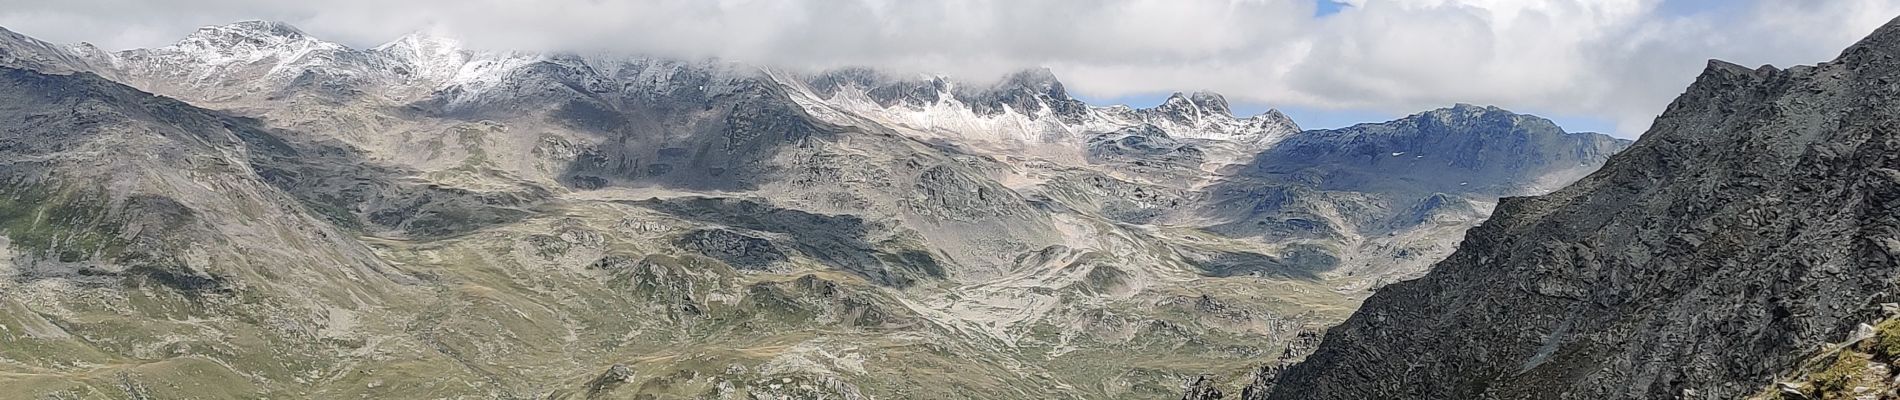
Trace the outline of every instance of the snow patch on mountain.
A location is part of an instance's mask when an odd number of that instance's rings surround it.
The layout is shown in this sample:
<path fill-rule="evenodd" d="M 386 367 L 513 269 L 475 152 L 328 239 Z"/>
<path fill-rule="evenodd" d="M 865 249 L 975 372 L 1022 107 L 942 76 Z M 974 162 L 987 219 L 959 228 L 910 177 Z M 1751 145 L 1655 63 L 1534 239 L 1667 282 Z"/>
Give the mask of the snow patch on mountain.
<path fill-rule="evenodd" d="M 1022 72 L 992 87 L 980 87 L 933 75 L 912 79 L 893 78 L 858 69 L 844 69 L 808 76 L 791 73 L 773 73 L 776 79 L 794 89 L 800 100 L 814 115 L 836 119 L 846 117 L 865 118 L 884 125 L 907 129 L 931 138 L 1021 145 L 1076 144 L 1093 135 L 1151 124 L 1172 138 L 1240 143 L 1254 150 L 1266 147 L 1301 130 L 1290 118 L 1275 110 L 1247 118 L 1233 117 L 1223 96 L 1209 92 L 1196 92 L 1190 97 L 1176 92 L 1166 103 L 1153 108 L 1138 109 L 1122 105 L 1099 107 L 1083 105 L 1069 96 L 1046 70 Z"/>
<path fill-rule="evenodd" d="M 1064 123 L 1053 117 L 1052 111 L 1046 107 L 1030 111 L 1020 110 L 1007 105 L 1003 105 L 1003 112 L 992 115 L 980 115 L 973 106 L 949 94 L 955 86 L 947 86 L 930 101 L 922 104 L 885 106 L 869 96 L 865 88 L 853 86 L 839 88 L 829 97 L 824 97 L 795 81 L 781 80 L 785 84 L 801 87 L 796 91 L 802 104 L 809 108 L 823 108 L 833 112 L 818 111 L 816 115 L 829 118 L 836 124 L 843 115 L 867 118 L 884 125 L 909 129 L 929 136 L 949 139 L 1020 143 L 1071 143 L 1084 132 L 1114 129 L 1115 125 L 1103 125 L 1097 120 L 1078 125 Z"/>
<path fill-rule="evenodd" d="M 965 84 L 946 78 L 892 79 L 874 71 L 858 69 L 811 74 L 787 73 L 750 66 L 660 61 L 637 58 L 470 50 L 454 39 L 423 33 L 413 33 L 365 51 L 318 39 L 288 24 L 263 20 L 203 27 L 177 43 L 161 48 L 106 52 L 85 44 L 61 47 L 41 43 L 30 57 L 74 70 L 87 70 L 120 79 L 159 93 L 198 93 L 201 101 L 221 101 L 277 93 L 296 84 L 322 86 L 344 94 L 359 91 L 377 93 L 399 104 L 441 95 L 450 107 L 480 102 L 492 90 L 517 90 L 529 69 L 546 62 L 627 87 L 652 87 L 657 91 L 673 90 L 643 83 L 678 82 L 681 74 L 735 72 L 764 75 L 783 85 L 808 112 L 837 123 L 861 118 L 927 138 L 1011 146 L 1054 144 L 1073 150 L 1090 135 L 1151 124 L 1174 138 L 1232 142 L 1246 149 L 1262 149 L 1300 130 L 1296 124 L 1275 110 L 1249 118 L 1234 118 L 1223 98 L 1213 93 L 1178 94 L 1155 108 L 1138 109 L 1125 106 L 1093 107 L 1069 96 L 1052 73 L 1046 70 L 1023 71 L 990 86 Z"/>
<path fill-rule="evenodd" d="M 392 63 L 402 72 L 421 80 L 442 82 L 463 74 L 471 63 L 473 55 L 462 47 L 460 42 L 450 38 L 417 32 L 409 34 L 369 50 Z"/>
<path fill-rule="evenodd" d="M 131 75 L 201 86 L 223 84 L 225 80 L 244 79 L 281 83 L 294 78 L 308 69 L 332 66 L 352 61 L 352 50 L 343 45 L 314 38 L 287 24 L 263 21 L 246 21 L 232 24 L 202 27 L 177 43 L 154 49 L 138 49 L 109 54 L 94 52 L 94 56 L 109 56 L 109 64 Z"/>

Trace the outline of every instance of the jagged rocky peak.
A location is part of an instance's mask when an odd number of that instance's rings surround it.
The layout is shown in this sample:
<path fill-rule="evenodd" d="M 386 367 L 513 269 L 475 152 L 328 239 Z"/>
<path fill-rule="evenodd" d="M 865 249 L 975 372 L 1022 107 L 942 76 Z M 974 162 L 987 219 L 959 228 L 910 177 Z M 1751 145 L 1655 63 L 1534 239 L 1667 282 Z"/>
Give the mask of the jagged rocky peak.
<path fill-rule="evenodd" d="M 1205 91 L 1197 91 L 1190 96 L 1189 100 L 1204 109 L 1217 112 L 1224 115 L 1233 115 L 1224 96 L 1217 93 Z"/>
<path fill-rule="evenodd" d="M 847 88 L 862 88 L 877 87 L 889 78 L 875 69 L 859 67 L 847 67 L 823 71 L 806 76 L 799 77 L 807 87 L 824 98 L 829 98 L 836 95 L 838 91 Z"/>
<path fill-rule="evenodd" d="M 1044 95 L 1054 98 L 1061 98 L 1065 99 L 1069 97 L 1064 86 L 1053 72 L 1046 68 L 1033 68 L 1008 74 L 1002 80 L 983 91 L 990 92 L 1019 91 Z"/>
<path fill-rule="evenodd" d="M 1012 111 L 1033 117 L 1039 117 L 1046 113 L 1067 122 L 1080 123 L 1088 111 L 1088 105 L 1071 97 L 1052 71 L 1044 67 L 1008 74 L 1001 82 L 982 90 L 958 90 L 958 97 L 980 114 L 991 115 Z"/>
<path fill-rule="evenodd" d="M 1300 129 L 1291 118 L 1277 109 L 1270 109 L 1260 114 L 1251 117 L 1251 119 L 1264 123 L 1281 125 L 1289 127 L 1296 131 Z"/>
<path fill-rule="evenodd" d="M 247 20 L 221 25 L 203 26 L 187 37 L 210 40 L 255 39 L 273 37 L 292 39 L 297 39 L 309 37 L 300 29 L 285 22 L 260 20 Z"/>
<path fill-rule="evenodd" d="M 1830 343 L 1849 342 L 1863 326 L 1876 324 L 1900 297 L 1900 133 L 1900 89 L 1891 84 L 1900 74 L 1900 20 L 1895 20 L 1829 63 L 1780 69 L 1713 62 L 1634 145 L 1585 179 L 1547 196 L 1505 198 L 1487 223 L 1470 231 L 1459 248 L 1422 278 L 1384 287 L 1347 321 L 1329 331 L 1319 350 L 1271 383 L 1272 399 L 1442 398 L 1708 399 L 1749 397 L 1800 367 L 1803 360 Z M 1847 387 L 1813 387 L 1783 398 L 1853 398 Z"/>
<path fill-rule="evenodd" d="M 1185 122 L 1192 120 L 1222 120 L 1239 118 L 1232 110 L 1229 102 L 1223 95 L 1210 91 L 1198 91 L 1190 93 L 1174 92 L 1161 104 L 1143 111 L 1159 114 Z M 1255 121 L 1260 125 L 1286 125 L 1297 131 L 1298 129 L 1290 118 L 1277 109 L 1269 109 L 1259 114 L 1243 119 Z"/>
<path fill-rule="evenodd" d="M 115 76 L 142 89 L 168 95 L 200 99 L 231 99 L 257 93 L 275 93 L 290 85 L 302 84 L 309 87 L 322 87 L 329 91 L 344 92 L 345 85 L 332 82 L 354 79 L 364 60 L 362 54 L 340 44 L 321 40 L 285 23 L 264 21 L 246 21 L 237 23 L 203 27 L 174 44 L 159 48 L 127 50 L 107 55 L 94 53 L 95 71 Z"/>
<path fill-rule="evenodd" d="M 208 58 L 214 56 L 239 57 L 275 54 L 319 48 L 334 50 L 345 50 L 342 45 L 317 39 L 286 23 L 281 22 L 252 20 L 223 25 L 201 27 L 179 42 L 167 47 L 168 49 L 197 54 Z"/>
<path fill-rule="evenodd" d="M 802 78 L 803 84 L 821 98 L 836 102 L 841 94 L 848 90 L 858 91 L 881 108 L 901 107 L 918 109 L 953 100 L 980 116 L 995 116 L 1011 113 L 1021 115 L 1033 120 L 1049 116 L 1069 124 L 1080 124 L 1088 117 L 1089 109 L 1087 104 L 1070 96 L 1063 85 L 1050 70 L 1043 68 L 1029 69 L 1008 74 L 993 82 L 977 82 L 956 80 L 940 76 L 921 75 L 908 78 L 895 76 L 872 68 L 851 67 L 825 71 Z"/>
<path fill-rule="evenodd" d="M 945 98 L 951 86 L 944 78 L 922 76 L 912 79 L 898 78 L 874 69 L 858 67 L 850 67 L 821 72 L 805 79 L 805 83 L 813 92 L 826 99 L 834 99 L 842 90 L 851 89 L 861 91 L 880 107 L 906 106 L 912 108 L 919 108 L 937 103 Z"/>
<path fill-rule="evenodd" d="M 1226 98 L 1218 93 L 1204 91 L 1189 93 L 1174 92 L 1163 103 L 1151 108 L 1135 109 L 1124 107 L 1110 107 L 1101 109 L 1103 113 L 1117 119 L 1134 121 L 1156 125 L 1178 137 L 1204 139 L 1239 140 L 1267 144 L 1300 132 L 1300 128 L 1289 118 L 1277 110 L 1269 110 L 1258 115 L 1246 118 L 1235 117 Z"/>
<path fill-rule="evenodd" d="M 1225 97 L 1217 93 L 1206 91 L 1198 91 L 1188 95 L 1178 92 L 1173 93 L 1163 104 L 1156 106 L 1158 110 L 1170 113 L 1197 116 L 1216 116 L 1231 117 L 1232 113 Z"/>

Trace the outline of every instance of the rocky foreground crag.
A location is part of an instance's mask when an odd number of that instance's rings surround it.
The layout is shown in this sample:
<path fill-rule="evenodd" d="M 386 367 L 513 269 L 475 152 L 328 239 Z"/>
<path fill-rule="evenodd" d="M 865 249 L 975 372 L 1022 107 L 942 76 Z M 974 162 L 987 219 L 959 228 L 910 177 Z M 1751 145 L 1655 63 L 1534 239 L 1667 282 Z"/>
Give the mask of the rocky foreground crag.
<path fill-rule="evenodd" d="M 1900 71 L 1900 22 L 1890 23 L 1831 61 L 1813 66 L 1748 68 L 1715 60 L 1634 146 L 1615 156 L 1598 172 L 1546 196 L 1504 198 L 1489 221 L 1470 231 L 1461 246 L 1423 278 L 1384 287 L 1343 324 L 1329 330 L 1319 350 L 1272 381 L 1255 383 L 1267 399 L 1509 399 L 1542 398 L 1588 399 L 1735 398 L 1758 393 L 1830 343 L 1846 343 L 1861 324 L 1875 324 L 1885 315 L 1880 304 L 1900 301 Z M 1800 385 L 1789 396 L 1821 396 Z"/>

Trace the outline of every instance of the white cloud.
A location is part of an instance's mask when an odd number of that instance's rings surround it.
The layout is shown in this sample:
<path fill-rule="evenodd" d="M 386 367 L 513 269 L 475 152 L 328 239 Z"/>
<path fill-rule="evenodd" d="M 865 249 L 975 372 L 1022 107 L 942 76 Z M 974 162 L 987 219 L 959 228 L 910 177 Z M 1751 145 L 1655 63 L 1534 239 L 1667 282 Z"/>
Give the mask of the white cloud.
<path fill-rule="evenodd" d="M 1051 66 L 1073 89 L 1102 97 L 1180 90 L 1212 89 L 1238 100 L 1279 105 L 1401 113 L 1463 102 L 1612 120 L 1623 136 L 1635 136 L 1694 76 L 1709 57 L 1745 64 L 1821 62 L 1900 12 L 1900 0 L 1771 0 L 1693 1 L 1711 9 L 1686 9 L 1658 0 L 1354 0 L 1340 13 L 1316 19 L 1313 0 L 977 0 L 955 1 L 879 0 L 411 0 L 250 1 L 242 0 L 0 0 L 0 26 L 55 41 L 93 41 L 111 49 L 163 45 L 199 26 L 252 18 L 287 21 L 319 36 L 364 48 L 420 28 L 450 32 L 477 46 L 502 48 L 629 51 L 691 57 L 714 57 L 798 67 L 869 65 L 980 78 L 1031 66 Z"/>

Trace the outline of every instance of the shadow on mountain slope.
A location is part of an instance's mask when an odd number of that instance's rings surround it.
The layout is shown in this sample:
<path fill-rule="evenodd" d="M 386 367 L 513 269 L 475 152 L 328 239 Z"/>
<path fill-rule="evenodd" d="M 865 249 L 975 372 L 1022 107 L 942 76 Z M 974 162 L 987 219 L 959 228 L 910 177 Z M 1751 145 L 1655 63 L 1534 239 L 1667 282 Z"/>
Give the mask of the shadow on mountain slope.
<path fill-rule="evenodd" d="M 796 238 L 790 245 L 801 253 L 824 264 L 857 274 L 873 282 L 896 287 L 907 287 L 920 279 L 944 277 L 945 273 L 941 264 L 928 250 L 906 246 L 894 238 L 871 242 L 873 235 L 891 236 L 892 227 L 880 226 L 853 215 L 826 215 L 775 207 L 755 200 L 695 197 L 674 199 L 654 199 L 620 202 L 650 209 L 684 219 L 756 231 L 787 235 Z"/>

